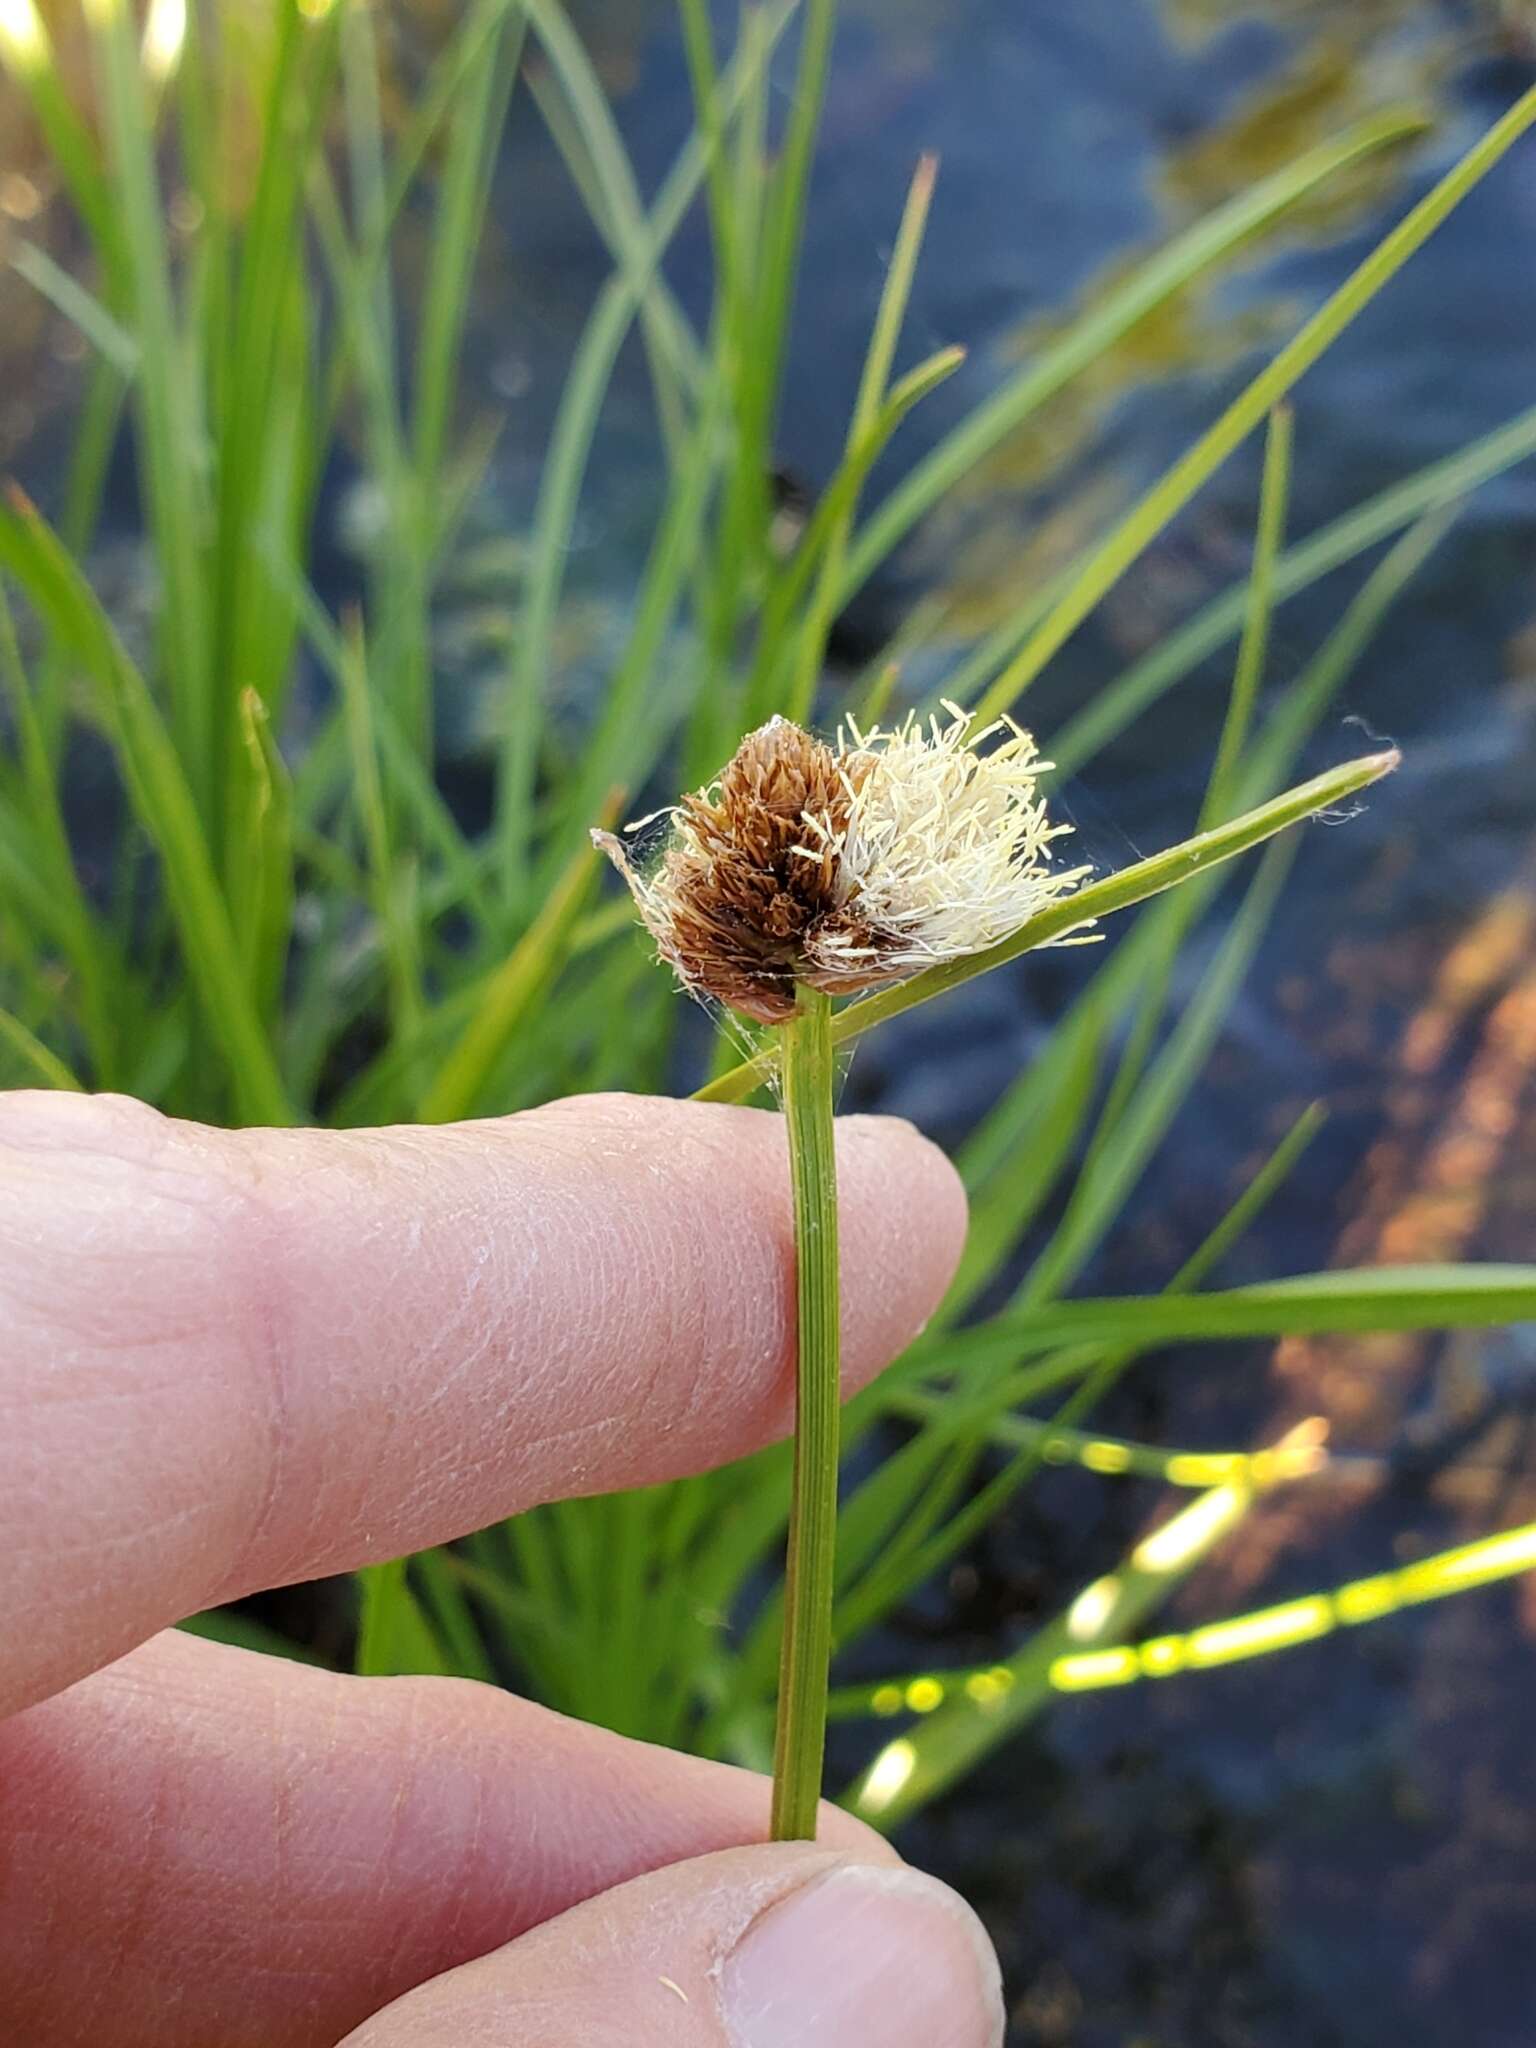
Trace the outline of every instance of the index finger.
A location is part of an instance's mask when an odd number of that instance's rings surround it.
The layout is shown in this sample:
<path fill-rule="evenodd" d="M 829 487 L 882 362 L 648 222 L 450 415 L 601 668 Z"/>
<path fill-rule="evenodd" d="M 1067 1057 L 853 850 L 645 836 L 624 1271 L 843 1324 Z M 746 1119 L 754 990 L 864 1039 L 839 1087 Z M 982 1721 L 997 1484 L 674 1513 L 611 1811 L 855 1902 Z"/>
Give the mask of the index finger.
<path fill-rule="evenodd" d="M 182 1616 L 257 1588 L 318 1576 L 440 1542 L 547 1499 L 630 1486 L 708 1468 L 782 1433 L 790 1421 L 794 1315 L 792 1230 L 782 1120 L 760 1112 L 624 1097 L 590 1097 L 487 1123 L 365 1132 L 219 1131 L 175 1122 L 129 1100 L 24 1093 L 0 1099 L 0 1543 L 7 1558 L 0 1713 L 47 1695 Z M 964 1230 L 964 1197 L 942 1156 L 906 1124 L 855 1117 L 839 1124 L 845 1374 L 849 1387 L 867 1379 L 914 1335 L 947 1284 Z"/>

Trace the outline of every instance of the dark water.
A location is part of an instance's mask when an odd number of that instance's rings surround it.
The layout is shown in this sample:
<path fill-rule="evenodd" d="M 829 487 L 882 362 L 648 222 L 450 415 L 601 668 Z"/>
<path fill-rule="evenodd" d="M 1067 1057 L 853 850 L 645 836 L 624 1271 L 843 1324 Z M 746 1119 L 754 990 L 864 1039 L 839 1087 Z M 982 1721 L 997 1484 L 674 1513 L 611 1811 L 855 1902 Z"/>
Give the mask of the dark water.
<path fill-rule="evenodd" d="M 1145 0 L 874 0 L 846 11 L 833 77 L 779 453 L 814 488 L 841 436 L 902 188 L 920 148 L 938 148 L 943 167 L 907 341 L 912 355 L 961 340 L 970 361 L 910 427 L 886 474 L 913 460 L 1071 307 L 1196 212 L 1368 109 L 1407 96 L 1434 106 L 1434 134 L 1311 212 L 1301 229 L 1184 303 L 1010 449 L 855 607 L 849 640 L 874 645 L 924 591 L 952 600 L 959 636 L 991 625 L 1060 546 L 1098 524 L 1193 438 L 1250 368 L 1529 79 L 1507 14 L 1426 4 L 1229 6 Z M 1080 2048 L 1518 2047 L 1536 2037 L 1536 1793 L 1528 1738 L 1536 1596 L 1516 1584 L 1251 1665 L 1070 1703 L 912 1830 L 907 1846 L 979 1902 L 1006 1959 L 1017 2042 Z M 1106 1290 L 1158 1284 L 1222 1211 L 1243 1174 L 1308 1098 L 1326 1097 L 1332 1121 L 1226 1278 L 1386 1257 L 1530 1257 L 1536 1204 L 1536 465 L 1480 491 L 1373 645 L 1308 757 L 1317 766 L 1359 749 L 1362 729 L 1401 741 L 1406 767 L 1346 828 L 1314 828 L 1216 1060 L 1091 1278 Z M 1177 1603 L 1173 1626 L 1322 1587 L 1535 1514 L 1536 1335 L 1471 1340 L 1217 1349 L 1147 1361 L 1115 1402 L 1114 1425 L 1170 1444 L 1250 1443 L 1306 1412 L 1330 1416 L 1339 1448 L 1368 1458 L 1355 1479 L 1278 1502 Z M 1303 533 L 1536 400 L 1536 152 L 1528 143 L 1479 191 L 1297 394 L 1294 532 Z M 1034 1491 L 889 1645 L 911 1667 L 996 1655 L 1124 1550 L 1153 1504 L 1139 1489 L 1058 1473 Z M 603 270 L 541 146 L 512 139 L 500 189 L 517 315 L 483 364 L 518 416 L 497 489 L 509 519 L 527 504 L 570 335 Z M 1069 954 L 976 992 L 967 1011 L 870 1044 L 850 1077 L 850 1101 L 899 1109 L 953 1140 L 1016 1070 L 1082 969 Z M 1257 449 L 1237 457 L 1053 665 L 1030 704 L 1044 735 L 1141 648 L 1241 572 L 1256 492 Z M 1091 854 L 1111 864 L 1176 835 L 1191 816 L 1219 716 L 1226 671 L 1214 663 L 1081 774 L 1069 797 Z M 653 458 L 639 361 L 621 379 L 574 568 L 593 622 L 571 675 L 597 674 L 647 535 Z M 685 74 L 662 9 L 640 26 L 598 7 L 587 14 L 644 177 L 658 178 L 687 120 Z M 1275 634 L 1274 681 L 1296 674 L 1361 580 L 1356 566 L 1286 606 Z M 708 260 L 701 230 L 681 239 L 671 275 L 686 303 L 702 303 Z"/>

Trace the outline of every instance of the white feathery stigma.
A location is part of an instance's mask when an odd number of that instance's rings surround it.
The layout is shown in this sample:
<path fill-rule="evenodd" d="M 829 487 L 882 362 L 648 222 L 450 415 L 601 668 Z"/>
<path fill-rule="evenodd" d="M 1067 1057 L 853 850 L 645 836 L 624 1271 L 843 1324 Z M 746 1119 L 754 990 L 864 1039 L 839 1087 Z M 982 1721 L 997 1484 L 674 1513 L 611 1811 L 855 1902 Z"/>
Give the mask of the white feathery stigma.
<path fill-rule="evenodd" d="M 807 813 L 806 858 L 819 859 L 835 841 L 837 896 L 849 915 L 808 936 L 807 954 L 817 967 L 833 973 L 878 963 L 881 975 L 900 978 L 937 962 L 973 955 L 1001 941 L 1048 905 L 1072 891 L 1091 870 L 1051 868 L 1050 844 L 1073 828 L 1050 822 L 1037 782 L 1052 764 L 1041 760 L 1033 736 L 1006 717 L 974 734 L 968 713 L 945 701 L 949 722 L 911 715 L 895 730 L 862 732 L 850 718 L 839 733 L 839 756 L 858 763 L 863 773 L 845 778 L 850 800 L 845 824 L 834 835 L 823 820 Z M 1007 736 L 984 756 L 975 749 L 1000 732 Z M 865 927 L 874 942 L 861 941 L 858 928 Z"/>

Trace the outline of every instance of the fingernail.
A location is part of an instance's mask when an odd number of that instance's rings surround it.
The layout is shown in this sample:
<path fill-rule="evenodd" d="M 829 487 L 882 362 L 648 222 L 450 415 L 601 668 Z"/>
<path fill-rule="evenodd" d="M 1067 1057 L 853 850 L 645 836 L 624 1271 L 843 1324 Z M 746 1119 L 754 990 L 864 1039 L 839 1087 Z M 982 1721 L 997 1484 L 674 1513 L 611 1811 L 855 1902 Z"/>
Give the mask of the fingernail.
<path fill-rule="evenodd" d="M 1004 2024 L 998 1966 L 979 1920 L 949 1888 L 904 1867 L 842 1865 L 776 1904 L 751 1925 L 723 1968 L 720 1991 L 731 2048 L 843 2048 L 857 2042 L 881 2043 L 881 2048 L 1000 2048 Z"/>

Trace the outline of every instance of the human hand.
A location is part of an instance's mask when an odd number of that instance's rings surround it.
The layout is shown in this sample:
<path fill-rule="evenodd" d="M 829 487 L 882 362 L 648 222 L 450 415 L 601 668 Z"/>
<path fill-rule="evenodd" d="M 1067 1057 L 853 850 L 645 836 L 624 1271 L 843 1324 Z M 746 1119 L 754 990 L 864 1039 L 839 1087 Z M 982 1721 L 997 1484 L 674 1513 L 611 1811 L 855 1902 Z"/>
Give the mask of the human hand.
<path fill-rule="evenodd" d="M 793 1249 L 781 1119 L 753 1111 L 595 1097 L 483 1124 L 359 1133 L 207 1131 L 122 1099 L 20 1093 L 0 1098 L 0 1844 L 0 2040 L 14 2048 L 365 2048 L 600 2048 L 605 2045 L 987 2048 L 1002 2037 L 995 1965 L 970 1911 L 846 1816 L 828 1810 L 819 1844 L 767 1846 L 765 1781 L 578 1725 L 494 1689 L 451 1679 L 351 1679 L 191 1639 L 168 1625 L 216 1602 L 434 1545 L 544 1500 L 658 1481 L 732 1459 L 788 1429 L 792 1391 Z M 846 1382 L 862 1384 L 914 1334 L 946 1285 L 964 1233 L 963 1196 L 942 1157 L 905 1125 L 852 1118 L 839 1125 Z"/>

